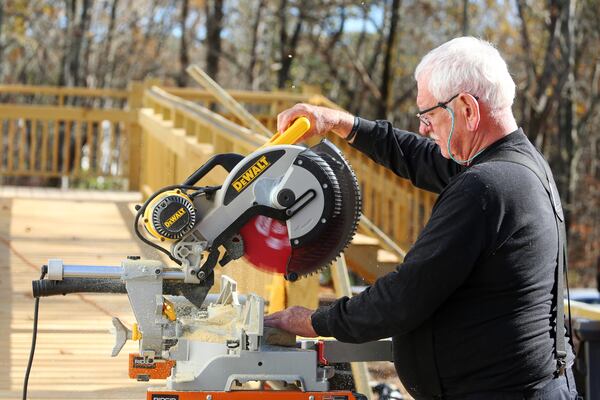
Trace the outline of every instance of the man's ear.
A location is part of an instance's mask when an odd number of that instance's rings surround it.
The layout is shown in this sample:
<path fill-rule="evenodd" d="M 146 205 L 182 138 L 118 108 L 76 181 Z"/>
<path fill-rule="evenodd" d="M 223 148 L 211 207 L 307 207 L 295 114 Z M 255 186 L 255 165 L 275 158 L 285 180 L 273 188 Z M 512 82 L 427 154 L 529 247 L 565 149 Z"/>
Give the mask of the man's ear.
<path fill-rule="evenodd" d="M 463 115 L 465 119 L 465 124 L 466 128 L 470 131 L 475 131 L 478 129 L 481 118 L 479 104 L 477 100 L 473 96 L 469 94 L 461 94 L 459 97 L 459 101 L 461 102 L 462 106 Z"/>

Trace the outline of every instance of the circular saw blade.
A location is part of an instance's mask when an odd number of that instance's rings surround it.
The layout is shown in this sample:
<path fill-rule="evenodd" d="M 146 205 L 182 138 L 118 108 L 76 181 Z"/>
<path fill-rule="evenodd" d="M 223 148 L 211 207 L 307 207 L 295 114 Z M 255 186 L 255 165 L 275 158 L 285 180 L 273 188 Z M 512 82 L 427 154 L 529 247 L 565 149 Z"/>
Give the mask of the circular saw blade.
<path fill-rule="evenodd" d="M 243 226 L 240 232 L 244 242 L 244 254 L 246 259 L 260 270 L 285 274 L 290 281 L 299 277 L 309 275 L 327 266 L 340 255 L 350 242 L 356 230 L 361 210 L 361 200 L 360 189 L 355 174 L 346 160 L 338 149 L 328 141 L 324 140 L 306 152 L 327 176 L 335 188 L 333 202 L 333 213 L 324 227 L 309 241 L 305 241 L 299 246 L 292 246 L 285 223 L 265 216 L 256 216 Z"/>
<path fill-rule="evenodd" d="M 288 261 L 291 255 L 291 247 L 287 227 L 285 223 L 275 219 L 261 215 L 252 218 L 241 228 L 240 233 L 243 239 L 244 247 L 244 258 L 257 268 L 264 271 L 285 274 Z"/>

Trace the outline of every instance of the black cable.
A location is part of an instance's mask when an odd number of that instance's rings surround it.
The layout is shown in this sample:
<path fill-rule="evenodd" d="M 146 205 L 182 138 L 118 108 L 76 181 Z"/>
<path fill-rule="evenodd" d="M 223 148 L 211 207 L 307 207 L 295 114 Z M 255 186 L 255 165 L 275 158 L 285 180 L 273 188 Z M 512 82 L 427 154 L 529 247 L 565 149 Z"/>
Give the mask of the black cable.
<path fill-rule="evenodd" d="M 32 340 L 29 358 L 25 374 L 23 386 L 23 394 L 22 399 L 25 400 L 27 399 L 28 382 L 33 362 L 37 338 L 38 322 L 39 305 L 40 297 L 35 298 L 34 308 L 33 325 Z M 43 280 L 45 276 L 48 268 L 44 266 L 41 273 L 40 280 Z"/>
<path fill-rule="evenodd" d="M 168 250 L 152 242 L 144 237 L 139 230 L 138 225 L 139 227 L 139 220 L 145 209 L 144 207 L 136 216 L 134 224 L 134 231 L 137 237 L 143 242 L 163 253 L 167 255 L 168 257 L 179 265 L 181 265 L 181 261 L 177 260 Z"/>
<path fill-rule="evenodd" d="M 192 198 L 204 193 L 211 193 L 221 188 L 221 186 L 209 186 L 201 187 L 189 185 L 171 185 L 161 189 L 150 196 L 137 210 L 137 212 L 134 223 L 134 231 L 136 235 L 141 241 L 163 253 L 179 265 L 181 265 L 181 261 L 175 258 L 170 252 L 170 251 L 163 247 L 154 243 L 146 238 L 139 230 L 139 221 L 146 209 L 153 199 L 162 193 L 169 190 L 180 189 L 184 191 L 189 190 L 195 190 L 191 197 Z"/>

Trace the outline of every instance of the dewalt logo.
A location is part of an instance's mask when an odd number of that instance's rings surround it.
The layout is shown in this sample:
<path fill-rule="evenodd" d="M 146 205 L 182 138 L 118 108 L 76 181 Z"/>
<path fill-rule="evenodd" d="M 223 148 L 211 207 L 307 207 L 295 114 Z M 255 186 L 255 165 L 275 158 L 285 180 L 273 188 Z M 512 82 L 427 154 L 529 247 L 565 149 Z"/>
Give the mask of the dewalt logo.
<path fill-rule="evenodd" d="M 184 215 L 186 214 L 186 211 L 184 207 L 182 207 L 178 210 L 172 215 L 164 222 L 164 227 L 169 228 Z"/>
<path fill-rule="evenodd" d="M 266 156 L 262 156 L 249 168 L 239 177 L 232 183 L 232 187 L 239 193 L 255 179 L 261 174 L 271 165 L 267 159 Z"/>

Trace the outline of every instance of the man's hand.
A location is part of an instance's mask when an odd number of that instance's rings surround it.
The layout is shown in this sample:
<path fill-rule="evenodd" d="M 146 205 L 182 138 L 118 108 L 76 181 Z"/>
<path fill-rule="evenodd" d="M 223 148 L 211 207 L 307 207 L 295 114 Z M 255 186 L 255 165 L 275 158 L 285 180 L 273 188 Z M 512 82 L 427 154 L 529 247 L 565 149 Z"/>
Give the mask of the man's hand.
<path fill-rule="evenodd" d="M 311 316 L 314 311 L 300 306 L 294 306 L 279 312 L 278 312 L 265 316 L 264 322 L 265 326 L 273 327 L 304 337 L 314 337 L 318 336 L 312 327 Z"/>
<path fill-rule="evenodd" d="M 328 108 L 310 105 L 311 104 L 300 103 L 280 113 L 277 119 L 277 128 L 279 132 L 283 132 L 298 118 L 304 116 L 310 120 L 311 127 L 304 135 L 302 139 L 305 140 L 313 136 L 321 136 L 331 131 L 343 138 L 347 137 L 351 130 L 354 122 L 354 116 L 345 112 Z"/>

